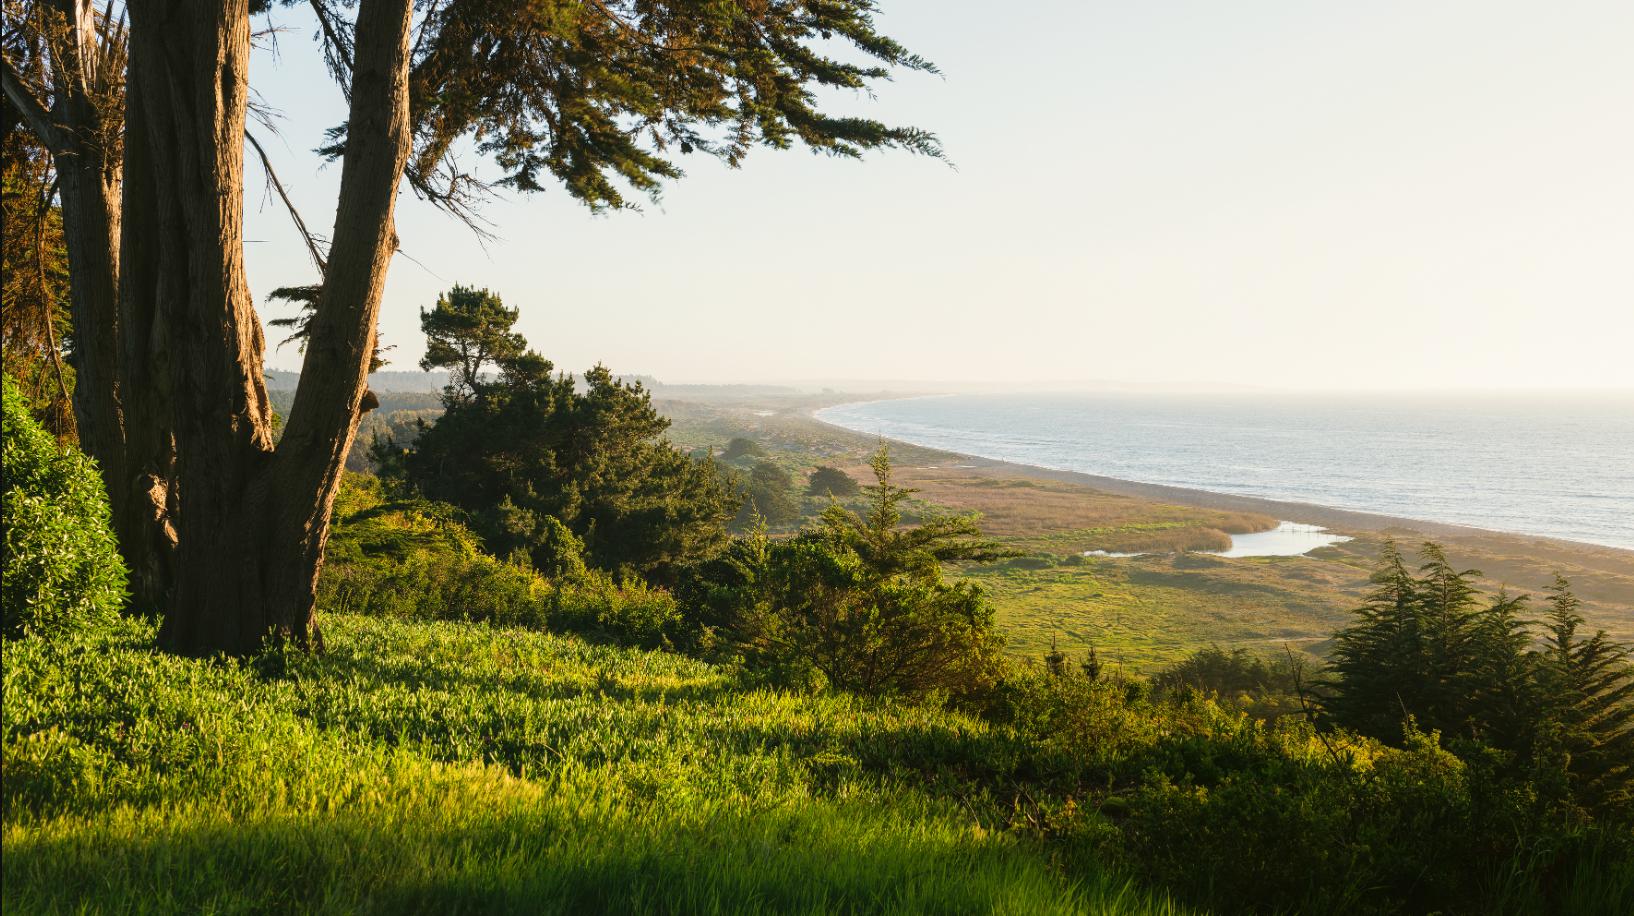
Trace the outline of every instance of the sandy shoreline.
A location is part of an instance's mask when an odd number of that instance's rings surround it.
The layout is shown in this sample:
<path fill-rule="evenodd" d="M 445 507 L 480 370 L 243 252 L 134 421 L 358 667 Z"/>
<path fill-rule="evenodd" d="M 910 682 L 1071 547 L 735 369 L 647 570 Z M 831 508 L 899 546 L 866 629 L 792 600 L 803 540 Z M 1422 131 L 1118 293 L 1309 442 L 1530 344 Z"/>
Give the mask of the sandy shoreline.
<path fill-rule="evenodd" d="M 1305 502 L 1229 494 L 1177 486 L 1145 483 L 976 456 L 885 437 L 877 437 L 894 445 L 944 455 L 976 470 L 1080 484 L 1108 493 L 1199 508 L 1255 512 L 1288 521 L 1321 526 L 1342 534 L 1373 533 L 1431 536 L 1439 539 L 1464 540 L 1469 539 L 1510 541 L 1515 545 L 1592 555 L 1614 563 L 1627 564 L 1627 570 L 1634 574 L 1634 550 L 1539 535 L 1525 534 L 1355 510 L 1342 509 Z M 871 435 L 824 419 L 817 414 L 832 407 L 882 400 L 877 398 L 866 401 L 827 405 L 807 411 L 807 418 L 818 424 L 854 436 Z"/>

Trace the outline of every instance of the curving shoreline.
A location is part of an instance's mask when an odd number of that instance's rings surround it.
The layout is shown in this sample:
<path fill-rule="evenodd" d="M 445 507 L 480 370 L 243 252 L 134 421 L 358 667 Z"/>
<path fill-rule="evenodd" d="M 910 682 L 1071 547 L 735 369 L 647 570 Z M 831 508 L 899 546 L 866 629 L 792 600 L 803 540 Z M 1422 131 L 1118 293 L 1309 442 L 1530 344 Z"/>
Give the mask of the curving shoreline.
<path fill-rule="evenodd" d="M 1200 508 L 1254 512 L 1293 522 L 1316 525 L 1344 534 L 1368 533 L 1429 535 L 1436 538 L 1500 540 L 1578 553 L 1605 554 L 1609 560 L 1621 557 L 1634 574 L 1634 550 L 1589 542 L 1357 510 L 1339 508 L 1301 501 L 1223 493 L 1188 487 L 1148 483 L 968 454 L 859 430 L 832 421 L 820 415 L 826 410 L 904 399 L 900 398 L 869 398 L 808 409 L 807 417 L 817 424 L 852 435 L 870 436 L 895 445 L 949 456 L 976 469 L 1007 472 L 1019 476 L 1081 484 L 1108 493 Z M 942 397 L 946 395 L 921 395 L 917 398 Z"/>

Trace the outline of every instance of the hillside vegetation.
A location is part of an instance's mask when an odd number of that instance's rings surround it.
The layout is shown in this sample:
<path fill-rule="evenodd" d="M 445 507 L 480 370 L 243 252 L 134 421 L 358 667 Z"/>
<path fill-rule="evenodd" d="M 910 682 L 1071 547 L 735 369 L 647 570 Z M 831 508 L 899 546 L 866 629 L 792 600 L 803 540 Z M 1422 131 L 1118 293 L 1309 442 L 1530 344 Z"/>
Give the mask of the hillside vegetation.
<path fill-rule="evenodd" d="M 312 649 L 276 638 L 242 657 L 184 658 L 156 652 L 157 624 L 117 612 L 125 571 L 106 550 L 107 520 L 95 469 L 49 438 L 23 409 L 7 412 L 6 569 L 63 569 L 101 543 L 103 574 L 16 579 L 3 646 L 3 899 L 7 912 L 590 913 L 1626 913 L 1634 894 L 1633 676 L 1625 648 L 1584 624 L 1568 582 L 1556 581 L 1545 631 L 1531 627 L 1519 598 L 1488 599 L 1431 544 L 1419 571 L 1391 552 L 1324 671 L 1211 648 L 1146 679 L 1071 646 L 1025 661 L 1003 656 L 1004 632 L 976 570 L 1038 558 L 983 538 L 974 518 L 940 511 L 897 483 L 887 449 L 872 457 L 873 482 L 844 500 L 805 493 L 787 535 L 773 536 L 763 521 L 670 568 L 671 588 L 626 564 L 610 568 L 553 514 L 510 529 L 518 501 L 437 503 L 398 476 L 348 478 L 337 503 Z M 73 538 L 42 537 L 60 522 L 27 510 L 59 483 L 84 498 Z M 639 389 L 622 389 L 623 416 L 651 417 Z M 620 510 L 653 499 L 595 482 Z M 665 440 L 645 432 L 628 440 L 635 456 Z M 522 535 L 526 545 L 496 557 L 493 540 Z M 13 467 L 56 467 L 59 479 L 12 473 Z"/>

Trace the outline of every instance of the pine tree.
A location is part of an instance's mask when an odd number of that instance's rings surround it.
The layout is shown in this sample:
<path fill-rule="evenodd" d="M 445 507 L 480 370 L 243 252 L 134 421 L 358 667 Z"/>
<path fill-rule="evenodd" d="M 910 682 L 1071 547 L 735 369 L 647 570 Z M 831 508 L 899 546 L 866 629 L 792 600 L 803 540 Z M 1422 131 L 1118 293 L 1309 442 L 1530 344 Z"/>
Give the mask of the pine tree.
<path fill-rule="evenodd" d="M 504 556 L 521 549 L 543 571 L 559 565 L 560 525 L 583 542 L 587 561 L 604 570 L 669 582 L 680 566 L 705 558 L 725 542 L 726 524 L 736 507 L 729 480 L 712 460 L 694 461 L 663 439 L 670 422 L 658 413 L 641 383 L 625 383 L 600 365 L 584 373 L 581 386 L 532 349 L 513 327 L 519 313 L 488 291 L 457 287 L 422 314 L 422 326 L 431 341 L 425 365 L 454 370 L 444 397 L 445 414 L 404 449 L 382 443 L 374 448 L 383 474 L 417 489 L 427 497 L 465 508 L 492 553 Z"/>
<path fill-rule="evenodd" d="M 1591 810 L 1634 804 L 1634 669 L 1629 648 L 1612 641 L 1603 629 L 1586 639 L 1578 634 L 1585 622 L 1579 612 L 1580 603 L 1565 578 L 1557 575 L 1548 603 L 1546 619 L 1547 642 L 1539 654 L 1540 684 L 1547 724 L 1565 758 L 1564 765 L 1575 795 Z"/>
<path fill-rule="evenodd" d="M 1403 725 L 1410 716 L 1422 731 L 1482 741 L 1508 750 L 1523 747 L 1529 729 L 1532 681 L 1526 660 L 1527 626 L 1518 613 L 1524 602 L 1501 595 L 1483 609 L 1473 582 L 1480 572 L 1453 568 L 1440 545 L 1426 542 L 1418 577 L 1411 574 L 1395 544 L 1387 543 L 1375 581 L 1377 587 L 1357 611 L 1358 621 L 1336 634 L 1331 663 L 1333 678 L 1323 705 L 1330 719 L 1347 727 L 1394 743 L 1404 738 Z"/>

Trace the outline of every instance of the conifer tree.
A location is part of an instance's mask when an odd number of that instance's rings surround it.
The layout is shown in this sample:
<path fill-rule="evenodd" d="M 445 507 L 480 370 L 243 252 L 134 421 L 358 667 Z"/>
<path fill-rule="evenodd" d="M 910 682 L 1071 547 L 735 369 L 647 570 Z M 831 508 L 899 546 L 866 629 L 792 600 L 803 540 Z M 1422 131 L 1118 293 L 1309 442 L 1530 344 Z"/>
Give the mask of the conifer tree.
<path fill-rule="evenodd" d="M 521 549 L 541 571 L 558 567 L 562 527 L 583 542 L 588 562 L 602 569 L 668 581 L 679 566 L 706 557 L 724 542 L 726 524 L 736 507 L 727 478 L 712 460 L 697 461 L 677 451 L 663 437 L 670 421 L 658 414 L 642 384 L 623 382 L 601 365 L 585 372 L 581 386 L 528 346 L 513 326 L 519 313 L 490 291 L 456 287 L 422 315 L 422 327 L 430 341 L 424 367 L 452 369 L 451 383 L 444 393 L 445 414 L 404 449 L 385 443 L 374 448 L 383 473 L 410 485 L 429 497 L 466 509 L 492 552 L 504 556 Z"/>
<path fill-rule="evenodd" d="M 1579 612 L 1580 604 L 1566 579 L 1558 575 L 1550 593 L 1546 624 L 1547 641 L 1540 653 L 1540 691 L 1548 723 L 1565 758 L 1565 767 L 1576 796 L 1591 809 L 1634 804 L 1634 669 L 1629 648 L 1615 643 L 1603 629 L 1586 638 L 1578 634 L 1585 622 Z"/>

